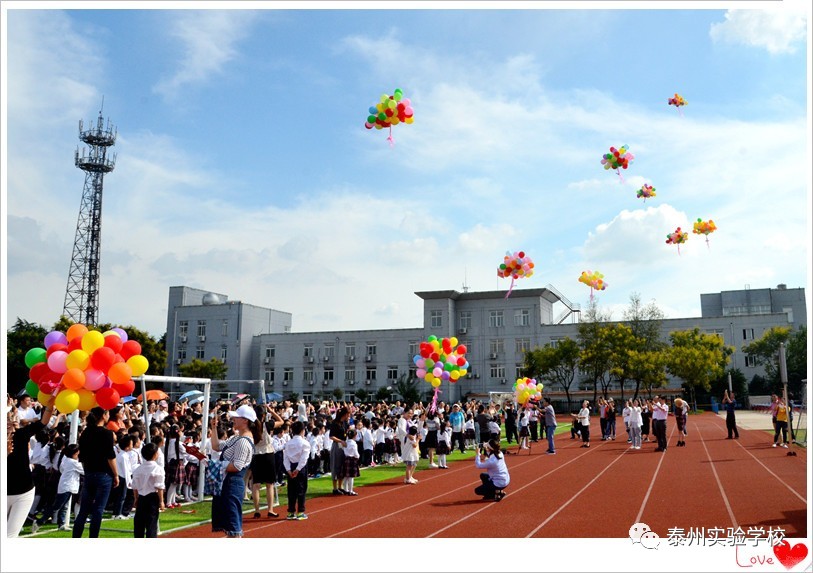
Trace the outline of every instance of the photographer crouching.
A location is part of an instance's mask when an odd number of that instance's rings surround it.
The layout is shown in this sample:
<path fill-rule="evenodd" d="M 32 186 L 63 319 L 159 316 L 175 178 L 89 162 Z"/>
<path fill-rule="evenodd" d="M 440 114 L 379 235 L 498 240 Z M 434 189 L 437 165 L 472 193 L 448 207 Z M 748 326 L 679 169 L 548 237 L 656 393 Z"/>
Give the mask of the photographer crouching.
<path fill-rule="evenodd" d="M 476 494 L 483 496 L 483 499 L 499 501 L 505 494 L 501 491 L 510 484 L 510 477 L 501 448 L 499 441 L 492 438 L 480 449 L 474 459 L 476 467 L 481 469 L 485 469 L 487 473 L 481 473 L 480 478 L 483 483 L 474 490 Z"/>

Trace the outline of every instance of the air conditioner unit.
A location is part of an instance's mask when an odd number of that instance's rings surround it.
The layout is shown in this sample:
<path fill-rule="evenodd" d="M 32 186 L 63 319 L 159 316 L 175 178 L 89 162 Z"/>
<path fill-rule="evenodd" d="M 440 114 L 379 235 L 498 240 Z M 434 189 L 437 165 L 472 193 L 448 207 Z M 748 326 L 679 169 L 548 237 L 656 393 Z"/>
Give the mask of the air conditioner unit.
<path fill-rule="evenodd" d="M 489 357 L 491 358 L 489 359 L 497 359 L 498 357 L 499 356 L 495 353 L 491 353 Z"/>
<path fill-rule="evenodd" d="M 476 374 L 473 376 L 477 379 L 481 378 L 480 377 L 480 374 L 478 374 L 480 373 Z"/>
<path fill-rule="evenodd" d="M 348 385 L 354 385 L 355 383 L 355 381 L 354 380 L 350 380 L 348 383 L 350 384 Z"/>
<path fill-rule="evenodd" d="M 501 379 L 501 382 L 500 383 L 504 385 L 505 383 L 506 385 L 507 381 L 506 379 Z"/>
<path fill-rule="evenodd" d="M 314 384 L 313 380 L 309 380 L 308 383 L 308 385 L 312 386 Z"/>
<path fill-rule="evenodd" d="M 324 380 L 323 383 L 324 386 L 326 386 L 330 383 L 329 382 L 328 380 Z"/>
<path fill-rule="evenodd" d="M 206 336 L 204 335 L 199 335 L 198 338 L 199 342 L 205 342 L 206 340 Z"/>
<path fill-rule="evenodd" d="M 369 362 L 373 361 L 372 360 L 372 356 L 371 355 L 367 355 L 366 357 L 366 361 Z"/>
<path fill-rule="evenodd" d="M 187 336 L 182 336 L 181 335 L 180 340 L 182 343 L 186 343 L 187 341 Z"/>
<path fill-rule="evenodd" d="M 284 380 L 283 383 L 284 386 L 287 386 L 289 382 L 287 381 L 289 380 Z"/>
<path fill-rule="evenodd" d="M 183 359 L 176 359 L 176 365 L 181 365 L 183 361 L 181 360 Z"/>
<path fill-rule="evenodd" d="M 314 358 L 312 357 L 308 357 L 308 363 L 314 363 Z"/>
<path fill-rule="evenodd" d="M 274 381 L 273 380 L 269 380 L 265 382 L 270 387 L 274 385 Z"/>
<path fill-rule="evenodd" d="M 347 358 L 349 358 L 349 361 L 354 361 L 355 359 L 355 355 L 351 355 Z"/>
<path fill-rule="evenodd" d="M 458 333 L 461 334 L 467 334 L 467 328 L 465 327 L 461 327 L 458 329 Z"/>
<path fill-rule="evenodd" d="M 323 357 L 323 359 L 325 362 L 329 361 L 330 357 L 326 355 L 326 356 Z"/>
<path fill-rule="evenodd" d="M 371 380 L 366 380 L 366 385 L 371 385 Z"/>
<path fill-rule="evenodd" d="M 264 359 L 264 363 L 266 364 L 270 364 L 271 359 L 269 358 L 271 357 L 265 357 Z"/>

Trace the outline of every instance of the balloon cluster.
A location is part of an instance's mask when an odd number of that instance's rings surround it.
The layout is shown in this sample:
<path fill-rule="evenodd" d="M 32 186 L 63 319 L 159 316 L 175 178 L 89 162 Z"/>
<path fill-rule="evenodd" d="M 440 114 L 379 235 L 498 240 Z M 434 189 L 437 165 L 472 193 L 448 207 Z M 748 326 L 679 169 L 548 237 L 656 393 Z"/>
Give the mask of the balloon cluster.
<path fill-rule="evenodd" d="M 707 222 L 703 220 L 699 217 L 693 225 L 693 234 L 704 234 L 708 239 L 708 235 L 712 233 L 717 230 L 717 228 L 713 220 L 709 219 Z"/>
<path fill-rule="evenodd" d="M 671 244 L 678 245 L 686 243 L 688 240 L 688 232 L 682 232 L 681 227 L 677 227 L 675 231 L 666 235 L 666 244 Z"/>
<path fill-rule="evenodd" d="M 86 412 L 97 405 L 105 409 L 111 409 L 119 403 L 121 397 L 131 395 L 135 387 L 132 377 L 144 375 L 149 366 L 148 360 L 141 354 L 141 346 L 136 340 L 128 340 L 127 333 L 119 327 L 103 333 L 97 330 L 89 330 L 85 325 L 77 323 L 71 326 L 66 332 L 52 331 L 44 337 L 44 347 L 33 347 L 25 354 L 25 363 L 29 370 L 29 379 L 25 387 L 27 394 L 45 404 L 53 397 L 55 408 L 64 414 L 78 409 Z"/>
<path fill-rule="evenodd" d="M 637 198 L 643 198 L 645 202 L 647 198 L 651 198 L 656 196 L 656 189 L 652 186 L 648 184 L 644 184 L 637 192 Z"/>
<path fill-rule="evenodd" d="M 608 285 L 603 279 L 604 275 L 597 271 L 588 271 L 590 270 L 582 272 L 578 280 L 582 283 L 596 290 L 605 290 Z"/>
<path fill-rule="evenodd" d="M 456 383 L 458 379 L 466 375 L 469 365 L 465 355 L 467 351 L 465 345 L 458 345 L 458 339 L 454 337 L 441 339 L 431 334 L 425 342 L 421 342 L 419 349 L 419 354 L 414 356 L 413 360 L 417 369 L 416 376 L 423 379 L 437 389 L 443 381 L 447 380 L 451 383 Z"/>
<path fill-rule="evenodd" d="M 402 122 L 408 124 L 412 124 L 414 120 L 413 115 L 413 110 L 409 99 L 403 97 L 403 93 L 401 89 L 395 88 L 393 95 L 382 94 L 379 103 L 369 108 L 369 114 L 365 123 L 366 129 L 378 129 L 389 128 Z"/>
<path fill-rule="evenodd" d="M 497 276 L 504 278 L 510 278 L 515 279 L 532 277 L 533 273 L 534 263 L 523 251 L 514 252 L 506 251 L 503 263 L 500 264 L 497 270 Z"/>
<path fill-rule="evenodd" d="M 609 153 L 604 154 L 601 163 L 604 167 L 605 170 L 613 169 L 617 170 L 620 168 L 627 169 L 629 165 L 634 159 L 634 155 L 628 152 L 628 147 L 625 145 L 618 149 L 614 147 L 610 147 Z"/>
<path fill-rule="evenodd" d="M 686 101 L 683 97 L 676 93 L 673 95 L 675 96 L 668 99 L 668 104 L 676 106 L 678 108 L 687 105 Z"/>
<path fill-rule="evenodd" d="M 515 394 L 515 398 L 518 404 L 523 405 L 527 404 L 530 401 L 536 401 L 542 398 L 543 383 L 537 383 L 535 379 L 525 378 L 518 378 L 513 387 Z"/>

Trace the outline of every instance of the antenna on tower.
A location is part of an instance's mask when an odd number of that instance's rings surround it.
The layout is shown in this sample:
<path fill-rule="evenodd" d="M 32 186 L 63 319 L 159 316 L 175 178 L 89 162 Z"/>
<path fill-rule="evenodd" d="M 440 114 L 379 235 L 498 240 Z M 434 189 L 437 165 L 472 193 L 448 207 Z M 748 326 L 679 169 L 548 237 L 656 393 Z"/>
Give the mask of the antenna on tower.
<path fill-rule="evenodd" d="M 90 123 L 90 128 L 85 131 L 83 121 L 79 120 L 79 139 L 88 146 L 80 151 L 78 145 L 75 154 L 75 166 L 85 171 L 85 181 L 76 230 L 63 310 L 64 314 L 75 323 L 82 323 L 93 326 L 97 325 L 100 264 L 102 200 L 104 175 L 115 169 L 116 153 L 108 154 L 108 148 L 115 144 L 117 133 L 109 121 L 105 128 L 101 109 L 96 124 Z"/>
<path fill-rule="evenodd" d="M 462 287 L 463 292 L 466 293 L 469 291 L 469 287 L 467 284 L 467 268 L 464 268 L 464 279 Z"/>

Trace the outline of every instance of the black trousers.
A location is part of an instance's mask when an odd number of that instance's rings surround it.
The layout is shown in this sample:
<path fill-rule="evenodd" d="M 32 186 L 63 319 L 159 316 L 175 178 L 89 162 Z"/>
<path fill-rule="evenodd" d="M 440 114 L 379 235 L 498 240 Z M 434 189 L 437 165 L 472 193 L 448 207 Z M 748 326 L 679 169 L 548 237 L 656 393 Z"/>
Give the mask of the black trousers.
<path fill-rule="evenodd" d="M 138 502 L 134 519 L 134 538 L 156 538 L 158 533 L 159 513 L 159 498 L 156 492 L 146 495 L 139 495 Z"/>
<path fill-rule="evenodd" d="M 666 424 L 666 420 L 653 419 L 652 423 L 653 427 L 653 433 L 657 439 L 658 449 L 667 449 Z"/>
<path fill-rule="evenodd" d="M 581 424 L 580 430 L 583 443 L 589 444 L 590 440 L 590 429 L 589 425 Z"/>
<path fill-rule="evenodd" d="M 731 413 L 727 413 L 726 418 L 726 426 L 728 434 L 728 438 L 732 438 L 732 436 L 738 438 L 739 436 L 738 430 L 736 424 L 735 414 Z"/>
<path fill-rule="evenodd" d="M 288 473 L 288 512 L 293 513 L 297 511 L 301 513 L 305 513 L 305 502 L 308 484 L 307 472 L 299 472 L 296 477 L 292 477 Z M 295 466 L 290 469 L 295 469 Z"/>
<path fill-rule="evenodd" d="M 529 422 L 529 426 L 530 436 L 532 441 L 537 441 L 538 439 L 538 421 L 531 421 Z"/>
<path fill-rule="evenodd" d="M 516 424 L 506 424 L 505 426 L 506 438 L 509 444 L 512 443 L 512 436 L 515 441 L 519 442 L 519 438 Z"/>
<path fill-rule="evenodd" d="M 451 436 L 451 444 L 450 449 L 453 451 L 455 447 L 455 443 L 457 442 L 459 446 L 459 451 L 464 454 L 465 450 L 465 446 L 464 435 L 462 431 L 460 432 L 453 432 Z"/>
<path fill-rule="evenodd" d="M 363 449 L 361 455 L 360 464 L 362 467 L 366 467 L 370 466 L 373 460 L 373 449 Z"/>
<path fill-rule="evenodd" d="M 494 499 L 495 493 L 499 488 L 492 482 L 488 474 L 489 473 L 481 473 L 480 478 L 483 483 L 474 490 L 475 494 L 480 495 L 488 499 Z"/>

